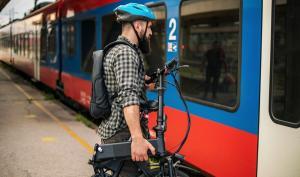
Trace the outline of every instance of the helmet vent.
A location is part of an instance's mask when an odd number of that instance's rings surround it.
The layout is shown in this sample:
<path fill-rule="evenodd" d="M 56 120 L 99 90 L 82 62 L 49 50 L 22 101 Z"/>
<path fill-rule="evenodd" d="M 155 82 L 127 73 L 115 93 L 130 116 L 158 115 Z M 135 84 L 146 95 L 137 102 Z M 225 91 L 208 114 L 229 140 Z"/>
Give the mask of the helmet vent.
<path fill-rule="evenodd" d="M 140 8 L 141 7 L 134 6 L 134 8 L 140 10 L 144 10 Z"/>

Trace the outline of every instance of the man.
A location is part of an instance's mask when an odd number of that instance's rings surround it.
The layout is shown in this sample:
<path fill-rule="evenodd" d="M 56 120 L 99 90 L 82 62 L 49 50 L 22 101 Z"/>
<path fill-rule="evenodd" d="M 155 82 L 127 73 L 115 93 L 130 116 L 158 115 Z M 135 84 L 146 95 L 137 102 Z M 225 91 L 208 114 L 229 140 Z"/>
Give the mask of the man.
<path fill-rule="evenodd" d="M 213 99 L 216 99 L 217 95 L 216 95 L 218 90 L 219 84 L 219 80 L 221 73 L 222 65 L 224 65 L 225 71 L 226 74 L 227 72 L 227 65 L 225 61 L 225 53 L 221 46 L 221 43 L 218 41 L 214 41 L 212 45 L 212 48 L 208 50 L 205 54 L 206 61 L 207 61 L 206 71 L 206 75 L 205 88 L 204 98 L 206 98 L 211 84 L 211 77 L 213 80 L 212 87 Z"/>
<path fill-rule="evenodd" d="M 146 54 L 150 52 L 150 38 L 152 34 L 151 25 L 155 17 L 152 11 L 144 5 L 133 3 L 128 4 L 119 6 L 114 10 L 117 17 L 117 21 L 122 24 L 122 33 L 118 38 L 118 40 L 122 40 L 133 46 L 136 50 L 125 44 L 119 44 L 110 49 L 105 58 L 103 64 L 104 68 L 105 82 L 109 95 L 118 95 L 113 99 L 111 109 L 112 112 L 109 118 L 101 122 L 99 129 L 99 133 L 104 144 L 126 141 L 131 137 L 131 155 L 133 161 L 144 161 L 148 160 L 148 149 L 155 155 L 155 148 L 145 139 L 140 120 L 140 106 L 141 102 L 146 100 L 145 89 L 145 73 L 142 53 Z M 134 176 L 136 170 L 130 162 L 126 162 L 121 176 Z"/>

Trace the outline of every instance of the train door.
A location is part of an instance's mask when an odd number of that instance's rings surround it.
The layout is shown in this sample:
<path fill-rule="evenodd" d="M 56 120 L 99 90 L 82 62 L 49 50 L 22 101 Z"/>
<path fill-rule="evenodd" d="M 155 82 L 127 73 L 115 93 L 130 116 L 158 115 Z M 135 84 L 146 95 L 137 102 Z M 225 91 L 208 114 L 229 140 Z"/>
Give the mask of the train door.
<path fill-rule="evenodd" d="M 81 70 L 83 70 L 85 72 L 91 73 L 92 69 L 92 56 L 93 52 L 96 48 L 96 30 L 95 19 L 93 18 L 89 19 L 87 19 L 82 21 L 81 26 Z"/>
<path fill-rule="evenodd" d="M 214 176 L 244 176 L 251 177 L 256 176 L 257 164 L 258 125 L 259 115 L 259 95 L 261 47 L 261 1 L 221 0 L 209 0 L 205 1 L 193 0 L 188 0 L 178 4 L 179 11 L 173 6 L 168 6 L 168 20 L 166 25 L 168 30 L 166 34 L 167 46 L 167 59 L 178 56 L 180 64 L 191 66 L 181 70 L 178 76 L 181 90 L 191 113 L 191 132 L 186 143 L 181 152 L 189 163 Z M 166 111 L 168 118 L 167 148 L 174 149 L 180 142 L 186 130 L 186 117 L 184 105 L 179 102 L 175 88 L 169 87 L 166 94 Z"/>
<path fill-rule="evenodd" d="M 299 33 L 300 29 L 300 3 L 296 0 L 269 0 L 264 2 L 263 7 L 263 30 L 262 59 L 261 83 L 260 118 L 259 140 L 258 175 L 262 177 L 267 176 L 277 177 L 288 176 L 292 177 L 300 176 L 300 102 L 300 77 L 299 73 L 300 63 L 299 59 L 300 51 L 300 37 Z"/>
<path fill-rule="evenodd" d="M 59 48 L 60 47 L 58 41 L 59 36 L 58 35 L 58 29 L 59 27 L 56 18 L 55 12 L 47 14 L 43 18 L 42 27 L 40 31 L 40 55 L 40 64 L 41 62 L 40 69 L 40 80 L 47 85 L 53 89 L 57 89 L 57 81 L 59 74 L 59 60 L 58 56 Z"/>

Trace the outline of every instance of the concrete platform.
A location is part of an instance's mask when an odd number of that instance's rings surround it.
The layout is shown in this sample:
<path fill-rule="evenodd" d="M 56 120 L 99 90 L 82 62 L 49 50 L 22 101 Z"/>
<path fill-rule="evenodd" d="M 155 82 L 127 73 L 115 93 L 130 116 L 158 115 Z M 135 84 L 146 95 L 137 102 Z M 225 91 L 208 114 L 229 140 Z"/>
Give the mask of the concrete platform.
<path fill-rule="evenodd" d="M 88 160 L 92 155 L 93 144 L 101 141 L 94 130 L 75 120 L 76 113 L 58 101 L 56 100 L 47 100 L 43 94 L 29 83 L 20 77 L 8 70 L 0 62 L 0 177 L 84 177 L 91 176 L 93 172 L 92 167 L 87 164 Z"/>

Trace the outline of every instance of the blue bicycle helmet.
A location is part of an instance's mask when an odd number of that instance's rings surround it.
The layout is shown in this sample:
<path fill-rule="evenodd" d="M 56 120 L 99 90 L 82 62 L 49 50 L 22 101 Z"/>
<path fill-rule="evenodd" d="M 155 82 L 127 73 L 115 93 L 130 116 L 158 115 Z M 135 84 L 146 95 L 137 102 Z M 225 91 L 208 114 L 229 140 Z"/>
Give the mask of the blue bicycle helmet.
<path fill-rule="evenodd" d="M 132 22 L 136 20 L 138 20 L 151 21 L 156 19 L 154 14 L 151 9 L 144 5 L 136 3 L 129 3 L 127 4 L 118 6 L 114 11 L 117 17 L 117 21 L 120 22 Z"/>

